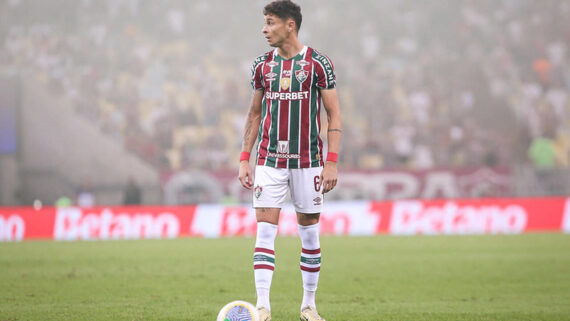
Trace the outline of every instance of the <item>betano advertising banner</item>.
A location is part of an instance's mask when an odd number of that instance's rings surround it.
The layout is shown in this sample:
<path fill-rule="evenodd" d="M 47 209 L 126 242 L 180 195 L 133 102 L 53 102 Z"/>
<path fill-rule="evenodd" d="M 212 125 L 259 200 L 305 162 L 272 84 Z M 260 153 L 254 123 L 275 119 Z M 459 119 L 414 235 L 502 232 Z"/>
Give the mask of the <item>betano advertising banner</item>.
<path fill-rule="evenodd" d="M 510 199 L 421 200 L 407 200 L 388 202 L 360 201 L 340 202 L 327 202 L 321 218 L 321 234 L 326 235 L 349 235 L 360 236 L 381 234 L 400 235 L 419 235 L 504 234 L 516 234 L 528 232 L 548 231 L 570 233 L 570 198 L 514 198 Z M 190 237 L 219 237 L 254 236 L 256 228 L 254 210 L 248 205 L 235 206 L 215 205 L 197 205 L 193 206 L 147 206 L 82 208 L 72 207 L 34 209 L 30 207 L 0 207 L 0 241 L 6 242 L 39 239 L 64 241 L 87 240 L 144 239 Z M 285 236 L 296 235 L 297 227 L 295 211 L 291 206 L 283 208 L 279 224 L 279 234 Z"/>

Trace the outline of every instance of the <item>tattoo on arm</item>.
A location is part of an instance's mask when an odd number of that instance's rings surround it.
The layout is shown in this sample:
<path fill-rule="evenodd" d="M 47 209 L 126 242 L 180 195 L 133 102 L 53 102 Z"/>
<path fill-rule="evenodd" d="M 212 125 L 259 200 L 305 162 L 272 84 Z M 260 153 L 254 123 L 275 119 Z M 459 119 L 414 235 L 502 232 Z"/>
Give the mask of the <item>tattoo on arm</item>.
<path fill-rule="evenodd" d="M 251 123 L 248 122 L 246 125 L 244 136 L 244 140 L 248 140 L 247 139 L 249 136 L 251 132 Z"/>
<path fill-rule="evenodd" d="M 248 115 L 245 128 L 244 137 L 244 141 L 248 139 L 248 138 L 251 134 L 252 128 L 252 122 L 253 116 L 251 110 L 248 114 Z"/>
<path fill-rule="evenodd" d="M 342 129 L 331 128 L 327 130 L 329 131 L 327 132 L 338 132 L 342 133 Z"/>

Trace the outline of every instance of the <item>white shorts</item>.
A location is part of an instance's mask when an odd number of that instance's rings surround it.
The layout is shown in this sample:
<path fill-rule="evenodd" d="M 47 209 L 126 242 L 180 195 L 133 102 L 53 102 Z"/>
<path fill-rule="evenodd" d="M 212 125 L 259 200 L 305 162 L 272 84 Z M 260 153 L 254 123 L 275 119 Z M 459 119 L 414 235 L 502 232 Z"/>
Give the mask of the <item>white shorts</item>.
<path fill-rule="evenodd" d="M 255 172 L 253 194 L 253 208 L 282 208 L 286 200 L 288 188 L 290 190 L 292 203 L 297 212 L 307 214 L 320 213 L 322 209 L 324 199 L 322 193 L 317 188 L 322 170 L 322 167 L 305 168 L 298 169 L 276 168 L 260 165 L 255 167 Z"/>

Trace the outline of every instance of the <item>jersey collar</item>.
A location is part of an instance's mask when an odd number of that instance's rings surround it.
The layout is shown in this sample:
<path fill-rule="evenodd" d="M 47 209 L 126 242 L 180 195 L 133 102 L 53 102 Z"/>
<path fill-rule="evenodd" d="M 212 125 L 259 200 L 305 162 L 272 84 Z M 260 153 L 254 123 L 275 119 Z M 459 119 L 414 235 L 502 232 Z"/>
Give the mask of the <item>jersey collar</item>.
<path fill-rule="evenodd" d="M 274 51 L 274 57 L 278 57 L 282 60 L 290 60 L 295 58 L 300 55 L 303 56 L 304 56 L 308 48 L 305 44 L 300 52 L 296 55 L 289 59 L 285 59 L 278 54 L 278 48 L 275 48 Z"/>

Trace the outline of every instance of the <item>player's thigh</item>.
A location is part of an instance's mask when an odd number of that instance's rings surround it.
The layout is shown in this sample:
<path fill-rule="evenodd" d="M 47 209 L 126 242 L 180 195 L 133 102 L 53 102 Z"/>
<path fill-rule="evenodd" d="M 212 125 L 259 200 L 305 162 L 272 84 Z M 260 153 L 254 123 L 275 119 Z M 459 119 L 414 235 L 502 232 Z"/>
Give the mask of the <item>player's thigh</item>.
<path fill-rule="evenodd" d="M 291 196 L 296 212 L 304 214 L 312 214 L 321 213 L 324 199 L 321 191 L 318 189 L 320 176 L 322 171 L 322 167 L 315 167 L 313 168 L 291 169 L 290 172 L 290 184 Z"/>
<path fill-rule="evenodd" d="M 289 186 L 289 175 L 287 169 L 275 168 L 264 166 L 256 166 L 253 191 L 253 207 L 257 209 L 270 209 L 272 208 L 281 209 L 285 203 Z"/>

